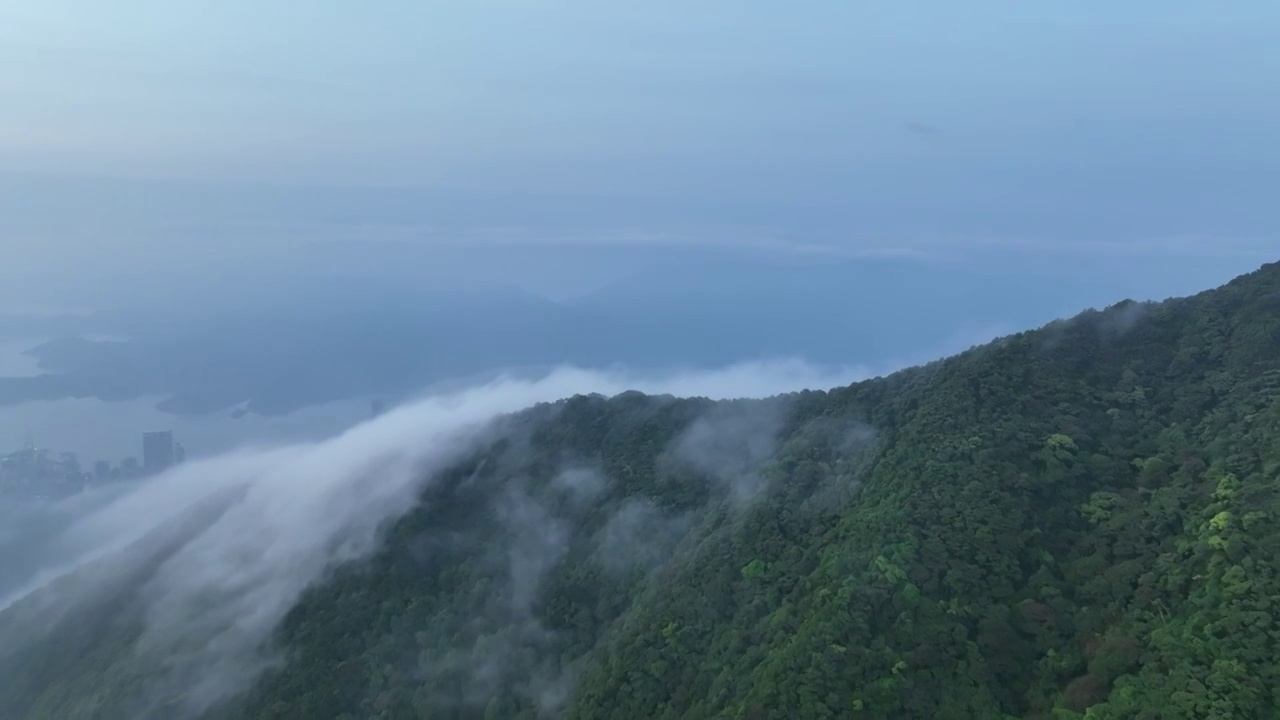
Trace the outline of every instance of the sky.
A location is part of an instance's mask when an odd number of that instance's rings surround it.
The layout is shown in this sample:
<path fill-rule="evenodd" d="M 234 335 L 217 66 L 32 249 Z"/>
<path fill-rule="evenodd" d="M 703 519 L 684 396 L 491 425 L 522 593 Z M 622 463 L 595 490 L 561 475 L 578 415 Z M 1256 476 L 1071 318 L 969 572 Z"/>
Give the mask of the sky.
<path fill-rule="evenodd" d="M 1280 209 L 1271 199 L 1280 175 L 1280 100 L 1273 89 L 1280 70 L 1280 6 L 1266 2 L 1027 3 L 985 0 L 958 5 L 803 0 L 785 5 L 753 1 L 601 3 L 572 0 L 494 3 L 287 3 L 276 0 L 11 3 L 0 31 L 0 229 L 5 237 L 0 303 L 50 304 L 86 285 L 135 285 L 157 275 L 180 277 L 245 266 L 301 273 L 321 268 L 414 266 L 445 281 L 516 283 L 551 295 L 589 290 L 646 258 L 683 252 L 824 255 L 966 255 L 1009 266 L 1046 255 L 1123 262 L 1160 255 L 1186 257 L 1173 271 L 1194 274 L 1205 258 L 1231 258 L 1243 271 L 1275 254 Z"/>

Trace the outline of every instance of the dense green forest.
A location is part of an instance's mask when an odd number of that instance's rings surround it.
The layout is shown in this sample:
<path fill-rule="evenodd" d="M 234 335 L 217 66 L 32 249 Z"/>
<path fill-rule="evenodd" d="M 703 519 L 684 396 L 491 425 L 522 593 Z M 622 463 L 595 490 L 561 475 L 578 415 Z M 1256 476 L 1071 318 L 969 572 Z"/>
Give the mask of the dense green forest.
<path fill-rule="evenodd" d="M 419 506 L 388 529 L 383 551 L 309 590 L 277 631 L 284 661 L 261 675 L 250 692 L 208 710 L 208 719 L 507 718 L 629 719 L 1016 718 L 1280 718 L 1280 497 L 1280 264 L 1272 264 L 1214 291 L 1161 303 L 1127 302 L 1008 337 L 948 359 L 839 389 L 754 401 L 717 402 L 641 395 L 579 396 L 507 418 L 507 431 L 429 486 Z M 107 606 L 63 629 L 16 666 L 0 655 L 0 717 L 122 718 L 131 677 L 108 657 L 131 639 L 128 612 Z M 81 640 L 90 622 L 116 628 Z"/>

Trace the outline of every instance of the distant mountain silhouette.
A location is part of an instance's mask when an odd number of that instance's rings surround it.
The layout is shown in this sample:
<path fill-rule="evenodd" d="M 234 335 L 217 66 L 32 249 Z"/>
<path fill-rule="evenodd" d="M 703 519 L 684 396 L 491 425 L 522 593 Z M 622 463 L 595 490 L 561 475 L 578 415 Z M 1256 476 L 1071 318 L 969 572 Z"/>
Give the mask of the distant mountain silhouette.
<path fill-rule="evenodd" d="M 440 381 L 515 368 L 571 363 L 592 366 L 620 364 L 635 368 L 710 366 L 763 357 L 796 356 L 816 363 L 858 365 L 884 371 L 963 349 L 1002 333 L 1042 324 L 1078 306 L 1096 304 L 1114 294 L 1115 282 L 1099 283 L 1098 268 L 1052 273 L 1043 270 L 1013 273 L 912 258 L 713 261 L 707 258 L 649 266 L 602 290 L 559 304 L 519 289 L 444 289 L 432 285 L 333 278 L 274 293 L 260 291 L 181 309 L 149 308 L 100 316 L 104 329 L 129 336 L 125 342 L 98 342 L 62 336 L 31 351 L 50 374 L 25 378 L 0 378 L 0 404 L 81 396 L 115 400 L 163 394 L 162 410 L 183 414 L 217 413 L 242 404 L 252 413 L 277 414 L 328 401 L 364 396 L 397 397 Z"/>

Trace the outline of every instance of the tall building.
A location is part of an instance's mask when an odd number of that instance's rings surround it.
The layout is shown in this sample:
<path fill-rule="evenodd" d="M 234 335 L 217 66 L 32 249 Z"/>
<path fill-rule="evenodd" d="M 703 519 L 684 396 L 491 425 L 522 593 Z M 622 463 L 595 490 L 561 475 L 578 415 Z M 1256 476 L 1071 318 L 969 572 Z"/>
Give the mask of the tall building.
<path fill-rule="evenodd" d="M 382 398 L 376 398 L 371 401 L 370 410 L 370 418 L 373 419 L 378 417 L 384 412 L 384 404 Z"/>
<path fill-rule="evenodd" d="M 175 456 L 175 444 L 171 431 L 157 431 L 143 433 L 143 468 L 146 473 L 150 474 L 164 471 L 174 464 Z"/>
<path fill-rule="evenodd" d="M 174 464 L 182 464 L 186 459 L 186 452 L 184 446 L 180 443 L 175 443 L 174 448 Z"/>
<path fill-rule="evenodd" d="M 96 479 L 101 480 L 105 480 L 109 478 L 111 469 L 109 461 L 103 460 L 97 460 L 94 465 L 94 474 Z"/>

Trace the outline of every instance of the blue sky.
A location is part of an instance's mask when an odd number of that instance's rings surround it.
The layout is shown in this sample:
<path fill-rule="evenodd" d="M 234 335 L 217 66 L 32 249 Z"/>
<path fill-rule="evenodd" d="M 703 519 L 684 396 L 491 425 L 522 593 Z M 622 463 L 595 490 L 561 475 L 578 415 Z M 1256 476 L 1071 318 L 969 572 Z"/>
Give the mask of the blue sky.
<path fill-rule="evenodd" d="M 517 279 L 575 270 L 590 274 L 682 248 L 839 254 L 980 255 L 1011 264 L 1056 254 L 1122 262 L 1159 255 L 1188 258 L 1171 272 L 1195 273 L 1205 256 L 1246 268 L 1277 254 L 1280 102 L 1280 6 L 1267 2 L 1024 3 L 726 2 L 291 3 L 266 1 L 77 3 L 49 0 L 7 8 L 0 29 L 0 211 L 6 236 L 5 277 L 26 279 L 42 291 L 91 276 L 163 267 L 177 272 L 252 264 L 297 270 L 309 262 L 432 262 L 452 276 L 480 277 L 475 247 L 504 247 L 508 268 L 484 252 L 485 273 Z M 9 296 L 34 289 L 8 282 Z"/>

